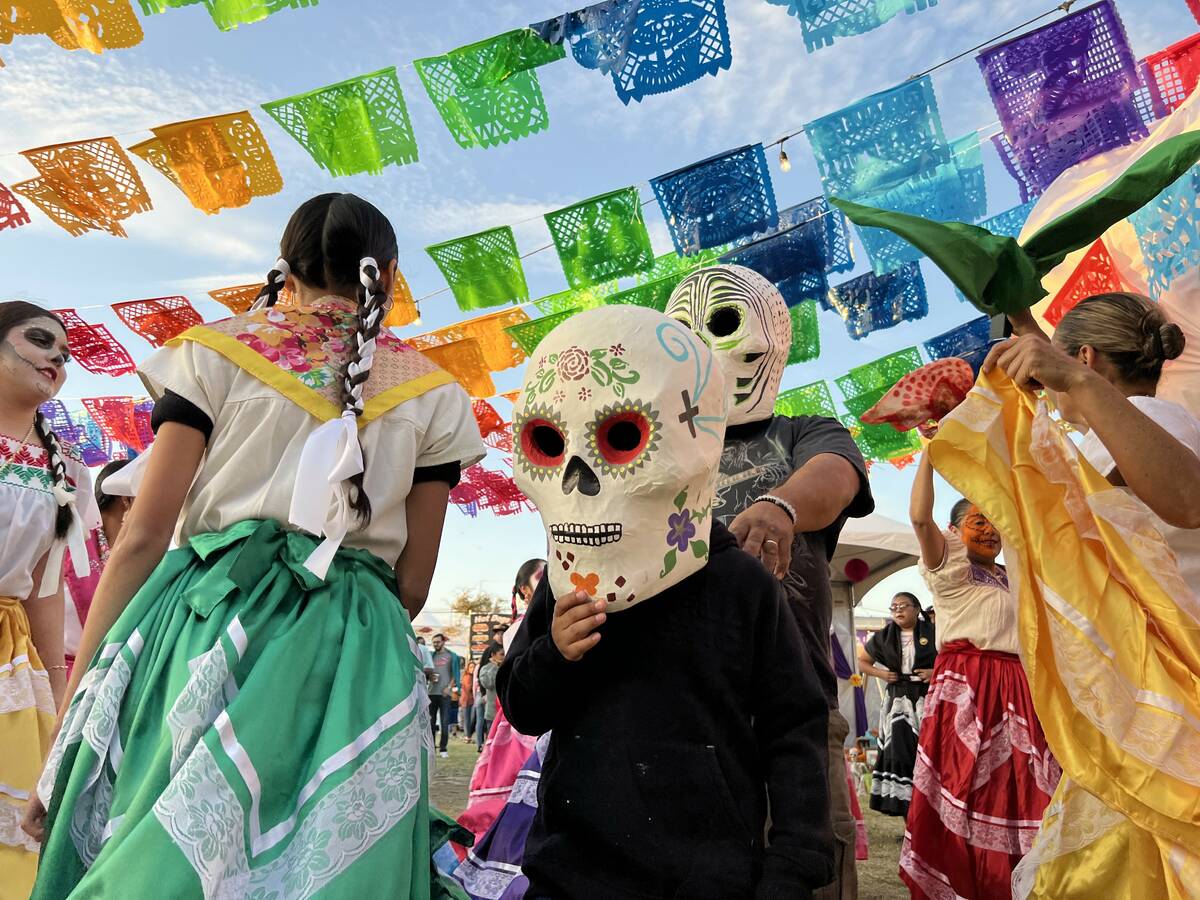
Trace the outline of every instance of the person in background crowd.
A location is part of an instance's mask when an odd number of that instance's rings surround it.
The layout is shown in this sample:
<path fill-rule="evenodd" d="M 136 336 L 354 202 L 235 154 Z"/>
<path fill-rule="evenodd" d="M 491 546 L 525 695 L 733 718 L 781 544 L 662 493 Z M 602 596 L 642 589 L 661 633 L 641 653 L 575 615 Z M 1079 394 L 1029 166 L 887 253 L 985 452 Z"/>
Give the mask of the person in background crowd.
<path fill-rule="evenodd" d="M 922 617 L 917 597 L 907 592 L 900 592 L 893 597 L 890 608 L 892 622 L 874 634 L 858 652 L 859 665 L 862 672 L 880 679 L 886 684 L 884 703 L 880 711 L 879 728 L 880 745 L 871 782 L 870 808 L 888 815 L 902 817 L 907 815 L 912 792 L 912 781 L 925 702 L 937 652 L 933 625 Z"/>
<path fill-rule="evenodd" d="M 504 651 L 502 647 L 496 647 L 487 661 L 480 670 L 479 681 L 484 693 L 484 731 L 490 731 L 491 725 L 497 715 L 497 707 L 496 682 L 497 674 L 504 658 Z"/>
<path fill-rule="evenodd" d="M 318 892 L 325 898 L 430 896 L 432 867 L 423 681 L 414 661 L 412 619 L 425 604 L 437 559 L 448 496 L 462 469 L 486 455 L 467 396 L 451 375 L 381 330 L 396 276 L 396 233 L 380 210 L 352 194 L 323 194 L 301 204 L 289 221 L 257 307 L 227 320 L 193 327 L 143 362 L 139 371 L 155 399 L 157 436 L 133 507 L 96 591 L 78 654 L 91 665 L 74 669 L 54 748 L 23 825 L 44 847 L 34 898 L 51 900 L 73 896 L 186 897 Z M 286 341 L 290 350 L 281 356 L 272 341 Z M 286 285 L 293 300 L 275 305 Z"/>
<path fill-rule="evenodd" d="M 454 691 L 461 678 L 459 657 L 445 646 L 446 639 L 444 634 L 439 633 L 432 636 L 432 660 L 433 672 L 429 681 L 429 710 L 431 727 L 436 741 L 440 728 L 439 755 L 443 758 L 448 757 L 448 742 L 450 731 L 450 710 L 454 702 Z"/>
<path fill-rule="evenodd" d="M 485 652 L 481 654 L 475 666 L 473 687 L 474 697 L 474 721 L 475 725 L 474 736 L 477 748 L 477 753 L 482 754 L 487 734 L 484 725 L 484 703 L 485 699 L 484 692 L 479 682 L 479 673 L 486 659 Z M 468 802 L 468 811 L 470 808 L 470 802 Z M 478 763 L 475 770 L 478 771 Z"/>
<path fill-rule="evenodd" d="M 698 270 L 675 287 L 665 313 L 700 334 L 714 350 L 714 357 L 725 372 L 730 408 L 714 515 L 729 528 L 743 549 L 757 558 L 782 581 L 789 605 L 822 684 L 829 707 L 827 778 L 831 797 L 830 825 L 835 838 L 835 876 L 833 882 L 815 893 L 816 900 L 851 900 L 857 895 L 856 830 L 845 772 L 845 741 L 851 727 L 838 707 L 837 685 L 829 639 L 833 606 L 828 566 L 846 518 L 870 515 L 874 508 L 864 457 L 847 429 L 833 418 L 774 415 L 774 406 L 791 345 L 791 320 L 786 303 L 776 287 L 756 272 L 741 266 L 719 265 Z"/>
<path fill-rule="evenodd" d="M 477 709 L 478 744 L 480 756 L 470 781 L 468 807 L 457 821 L 475 835 L 477 842 L 486 833 L 503 807 L 522 767 L 534 749 L 536 738 L 520 734 L 510 725 L 501 706 L 489 718 L 484 709 Z M 525 561 L 517 570 L 512 591 L 513 601 L 522 615 L 545 571 L 545 559 L 535 558 Z M 497 624 L 493 630 L 494 639 L 481 656 L 477 673 L 477 701 L 482 702 L 484 693 L 478 686 L 484 668 L 497 649 L 505 652 L 519 626 L 520 618 L 507 625 Z"/>
<path fill-rule="evenodd" d="M 75 575 L 71 566 L 65 571 L 66 591 L 64 641 L 65 655 L 69 674 L 73 665 L 83 627 L 97 584 L 108 559 L 111 547 L 116 541 L 133 501 L 132 497 L 112 495 L 105 491 L 105 484 L 111 476 L 125 468 L 132 460 L 124 459 L 109 462 L 98 473 L 95 486 L 95 497 L 101 521 L 99 526 L 90 530 L 87 540 L 89 570 L 87 575 L 81 578 Z"/>
<path fill-rule="evenodd" d="M 114 460 L 102 467 L 96 479 L 95 494 L 102 521 L 103 530 L 110 548 L 115 544 L 133 502 L 133 497 L 108 494 L 105 490 L 105 484 L 109 478 L 122 470 L 131 463 L 131 458 L 121 460 Z"/>
<path fill-rule="evenodd" d="M 477 664 L 475 660 L 469 659 L 463 670 L 459 700 L 460 716 L 463 728 L 462 741 L 468 743 L 473 739 L 475 732 L 475 684 Z"/>
<path fill-rule="evenodd" d="M 919 568 L 930 590 L 939 620 L 936 636 L 938 652 L 921 728 L 912 791 L 899 872 L 916 900 L 938 900 L 950 893 L 965 900 L 990 900 L 1009 897 L 1013 869 L 1032 845 L 1037 826 L 1062 774 L 1045 741 L 1019 656 L 1016 609 L 1005 568 L 996 561 L 1001 549 L 1001 538 L 992 523 L 967 499 L 953 506 L 950 528 L 944 532 L 935 524 L 933 469 L 927 451 L 921 456 L 912 491 L 909 514 L 921 549 Z"/>
<path fill-rule="evenodd" d="M 990 443 L 954 433 L 951 458 L 934 460 L 990 507 L 1011 508 L 1019 500 L 1023 516 L 1007 522 L 1006 538 L 1022 544 L 1022 649 L 1035 699 L 1064 773 L 1032 848 L 1014 873 L 1012 897 L 1042 900 L 1163 900 L 1191 896 L 1200 883 L 1200 808 L 1195 748 L 1200 740 L 1200 421 L 1184 407 L 1156 396 L 1164 363 L 1184 351 L 1184 335 L 1158 304 L 1133 293 L 1107 293 L 1083 299 L 1061 319 L 1051 342 L 1026 320 L 1016 321 L 1021 336 L 995 348 L 984 366 L 985 373 L 1005 372 L 1015 384 L 997 378 L 1007 418 L 1019 412 L 1034 420 L 987 431 L 1005 435 L 1013 463 L 998 481 L 979 456 L 997 453 Z M 1044 415 L 1030 416 L 1028 390 L 1040 386 L 1069 424 L 1087 433 L 1076 451 Z"/>
<path fill-rule="evenodd" d="M 0 302 L 0 499 L 3 504 L 0 520 L 0 896 L 25 899 L 32 887 L 38 862 L 38 845 L 22 832 L 19 822 L 51 745 L 56 707 L 64 697 L 67 680 L 64 647 L 63 548 L 70 542 L 73 565 L 81 566 L 88 561 L 78 516 L 90 508 L 90 481 L 86 467 L 54 434 L 38 406 L 55 397 L 65 382 L 70 353 L 63 324 L 58 317 L 29 302 Z"/>
<path fill-rule="evenodd" d="M 431 681 L 434 672 L 432 652 L 426 643 L 424 636 L 418 635 L 415 639 L 417 652 L 424 673 L 426 677 L 427 684 Z"/>

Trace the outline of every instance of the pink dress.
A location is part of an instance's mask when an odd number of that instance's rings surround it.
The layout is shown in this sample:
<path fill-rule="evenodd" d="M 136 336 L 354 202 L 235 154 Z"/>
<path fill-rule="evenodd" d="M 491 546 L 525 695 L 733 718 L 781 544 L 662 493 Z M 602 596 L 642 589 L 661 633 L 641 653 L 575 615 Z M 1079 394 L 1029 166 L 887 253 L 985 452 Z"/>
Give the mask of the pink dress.
<path fill-rule="evenodd" d="M 497 697 L 497 714 L 475 768 L 470 782 L 467 808 L 457 821 L 474 834 L 476 842 L 480 841 L 505 805 L 519 773 L 535 747 L 538 738 L 520 734 L 510 724 Z M 503 636 L 503 643 L 506 651 L 524 616 L 513 622 Z"/>
<path fill-rule="evenodd" d="M 511 726 L 497 701 L 497 715 L 473 773 L 469 788 L 468 806 L 457 821 L 475 835 L 476 841 L 480 840 L 506 804 L 520 770 L 534 749 L 538 738 L 520 734 Z"/>

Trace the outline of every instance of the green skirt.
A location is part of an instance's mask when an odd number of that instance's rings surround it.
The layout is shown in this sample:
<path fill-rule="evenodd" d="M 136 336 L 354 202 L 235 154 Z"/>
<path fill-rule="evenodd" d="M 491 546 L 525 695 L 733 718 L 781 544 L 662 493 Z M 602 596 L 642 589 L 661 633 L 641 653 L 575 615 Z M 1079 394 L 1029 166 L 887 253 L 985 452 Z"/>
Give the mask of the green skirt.
<path fill-rule="evenodd" d="M 204 534 L 168 554 L 113 627 L 80 684 L 37 790 L 48 808 L 48 831 L 33 897 L 187 897 L 295 900 L 299 898 L 426 897 L 439 891 L 430 867 L 429 768 L 432 748 L 425 685 L 409 618 L 394 592 L 395 576 L 385 562 L 363 550 L 341 548 L 322 583 L 302 566 L 318 541 L 270 522 L 243 521 L 219 534 Z"/>

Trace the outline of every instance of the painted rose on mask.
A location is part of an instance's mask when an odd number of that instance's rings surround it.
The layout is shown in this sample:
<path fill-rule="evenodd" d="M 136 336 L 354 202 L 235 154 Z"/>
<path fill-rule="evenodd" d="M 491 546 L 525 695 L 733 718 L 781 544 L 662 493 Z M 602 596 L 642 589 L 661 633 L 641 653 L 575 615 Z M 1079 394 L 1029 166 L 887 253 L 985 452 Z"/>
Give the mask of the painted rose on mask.
<path fill-rule="evenodd" d="M 998 531 L 976 506 L 971 506 L 964 516 L 958 530 L 970 557 L 981 560 L 994 561 L 1002 549 L 1001 538 Z"/>

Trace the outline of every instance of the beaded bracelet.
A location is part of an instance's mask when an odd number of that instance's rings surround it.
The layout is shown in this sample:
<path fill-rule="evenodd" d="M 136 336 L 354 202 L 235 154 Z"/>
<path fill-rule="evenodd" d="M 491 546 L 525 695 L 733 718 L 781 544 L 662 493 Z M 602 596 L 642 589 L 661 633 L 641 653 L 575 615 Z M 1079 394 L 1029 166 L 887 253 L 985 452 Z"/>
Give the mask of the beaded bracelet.
<path fill-rule="evenodd" d="M 795 509 L 789 502 L 779 497 L 769 494 L 764 494 L 754 499 L 753 503 L 764 502 L 768 502 L 783 510 L 789 517 L 793 526 L 795 525 L 797 517 Z"/>

